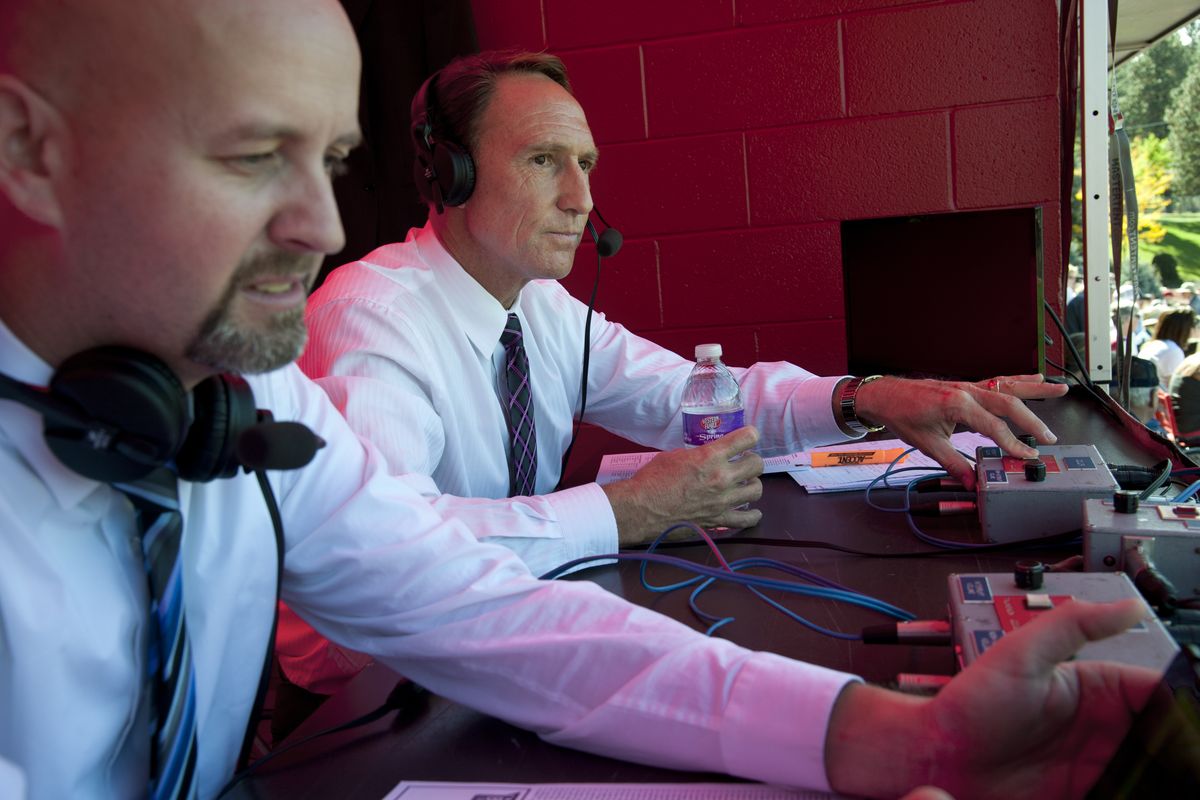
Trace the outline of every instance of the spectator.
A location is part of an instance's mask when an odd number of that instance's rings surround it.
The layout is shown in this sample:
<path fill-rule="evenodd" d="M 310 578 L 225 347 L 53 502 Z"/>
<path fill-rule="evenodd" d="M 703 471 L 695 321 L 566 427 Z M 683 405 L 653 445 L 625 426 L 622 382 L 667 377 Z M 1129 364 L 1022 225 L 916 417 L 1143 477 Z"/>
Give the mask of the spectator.
<path fill-rule="evenodd" d="M 1160 385 L 1164 390 L 1168 387 L 1173 373 L 1185 358 L 1188 345 L 1195 323 L 1195 313 L 1190 306 L 1176 306 L 1161 314 L 1155 327 L 1154 339 L 1143 346 L 1138 353 L 1140 357 L 1154 362 L 1158 372 Z"/>
<path fill-rule="evenodd" d="M 1177 293 L 1180 299 L 1180 302 L 1185 303 L 1191 307 L 1193 311 L 1200 312 L 1200 296 L 1197 296 L 1196 283 L 1189 281 L 1181 284 Z"/>
<path fill-rule="evenodd" d="M 1139 352 L 1142 347 L 1153 338 L 1144 326 L 1141 310 L 1134 306 L 1121 304 L 1112 308 L 1113 320 L 1116 327 L 1113 331 L 1112 344 L 1116 351 L 1118 338 L 1131 337 L 1130 352 Z M 1130 330 L 1132 324 L 1132 334 Z"/>
<path fill-rule="evenodd" d="M 1152 259 L 1152 264 L 1158 273 L 1163 288 L 1172 289 L 1180 287 L 1182 280 L 1178 272 L 1177 261 L 1173 256 L 1168 253 L 1158 253 Z"/>
<path fill-rule="evenodd" d="M 1194 354 L 1185 358 L 1174 372 L 1170 380 L 1169 391 L 1177 427 L 1176 436 L 1182 440 L 1188 434 L 1200 431 L 1200 354 Z"/>

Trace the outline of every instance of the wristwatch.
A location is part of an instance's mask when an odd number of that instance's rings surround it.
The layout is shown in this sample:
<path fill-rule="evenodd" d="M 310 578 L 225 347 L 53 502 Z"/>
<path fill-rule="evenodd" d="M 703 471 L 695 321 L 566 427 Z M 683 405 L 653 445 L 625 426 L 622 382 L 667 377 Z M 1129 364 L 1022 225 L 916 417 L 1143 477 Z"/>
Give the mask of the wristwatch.
<path fill-rule="evenodd" d="M 849 435 L 858 437 L 883 430 L 885 426 L 874 424 L 860 417 L 857 412 L 856 405 L 857 395 L 862 386 L 884 377 L 878 374 L 866 377 L 853 377 L 841 382 L 835 391 L 836 400 L 835 407 L 839 416 L 838 423 L 842 430 Z"/>

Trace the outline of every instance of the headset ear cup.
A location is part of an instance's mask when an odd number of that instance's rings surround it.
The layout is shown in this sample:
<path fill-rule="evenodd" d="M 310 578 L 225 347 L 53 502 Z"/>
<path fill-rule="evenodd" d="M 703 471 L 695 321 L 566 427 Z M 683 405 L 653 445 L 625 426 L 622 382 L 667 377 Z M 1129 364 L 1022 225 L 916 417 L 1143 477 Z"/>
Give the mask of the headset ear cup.
<path fill-rule="evenodd" d="M 49 388 L 52 393 L 70 401 L 99 426 L 111 430 L 119 444 L 117 448 L 98 447 L 92 440 L 93 430 L 47 425 L 45 432 L 46 443 L 56 457 L 75 472 L 97 481 L 118 482 L 136 480 L 172 459 L 185 437 L 189 422 L 186 394 L 178 379 L 165 364 L 153 356 L 130 348 L 111 346 L 92 349 L 72 356 L 62 363 L 51 380 Z"/>
<path fill-rule="evenodd" d="M 466 202 L 473 191 L 475 183 L 475 167 L 472 157 L 464 150 L 451 142 L 437 142 L 434 151 L 434 167 L 442 190 L 443 202 L 446 206 L 459 206 Z"/>
<path fill-rule="evenodd" d="M 205 482 L 220 478 L 233 477 L 239 466 L 236 451 L 238 437 L 247 429 L 257 423 L 257 412 L 252 391 L 244 379 L 233 374 L 213 376 L 199 384 L 193 391 L 193 420 L 187 436 L 176 457 L 176 466 L 181 479 L 194 482 Z"/>

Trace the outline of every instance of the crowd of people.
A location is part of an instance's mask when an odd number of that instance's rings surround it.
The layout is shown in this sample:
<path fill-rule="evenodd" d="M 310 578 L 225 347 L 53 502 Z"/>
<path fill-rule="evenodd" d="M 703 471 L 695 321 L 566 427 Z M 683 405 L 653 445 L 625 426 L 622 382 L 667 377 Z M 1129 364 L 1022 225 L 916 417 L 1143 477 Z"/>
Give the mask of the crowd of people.
<path fill-rule="evenodd" d="M 1183 442 L 1200 441 L 1200 360 L 1195 341 L 1200 311 L 1200 292 L 1195 282 L 1181 281 L 1177 286 L 1169 287 L 1153 282 L 1158 292 L 1135 292 L 1130 284 L 1124 284 L 1112 297 L 1109 338 L 1114 357 L 1128 345 L 1128 352 L 1152 366 L 1158 385 L 1144 386 L 1133 380 L 1130 387 L 1130 412 L 1152 428 L 1160 429 L 1167 410 L 1163 405 L 1169 402 L 1174 435 Z M 1071 266 L 1068 277 L 1069 292 L 1066 321 L 1069 334 L 1077 344 L 1082 344 L 1086 298 L 1082 278 L 1077 268 Z"/>

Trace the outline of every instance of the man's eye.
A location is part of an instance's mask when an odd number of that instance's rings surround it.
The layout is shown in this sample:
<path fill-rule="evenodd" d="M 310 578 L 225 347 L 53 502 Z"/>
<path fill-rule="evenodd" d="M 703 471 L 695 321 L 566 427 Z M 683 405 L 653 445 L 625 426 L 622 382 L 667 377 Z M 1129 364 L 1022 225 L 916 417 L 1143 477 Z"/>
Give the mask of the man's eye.
<path fill-rule="evenodd" d="M 238 166 L 248 171 L 256 171 L 275 166 L 280 157 L 278 151 L 271 151 L 269 152 L 245 154 L 233 157 L 231 161 Z"/>
<path fill-rule="evenodd" d="M 536 165 L 541 166 L 547 165 L 550 161 L 550 156 L 547 154 L 539 154 L 532 157 L 531 161 Z"/>
<path fill-rule="evenodd" d="M 595 162 L 589 159 L 583 159 L 579 160 L 580 167 L 584 173 L 590 173 L 595 167 Z"/>
<path fill-rule="evenodd" d="M 330 176 L 335 178 L 344 175 L 348 172 L 349 168 L 346 162 L 346 157 L 339 155 L 330 155 L 325 157 L 325 170 Z"/>

